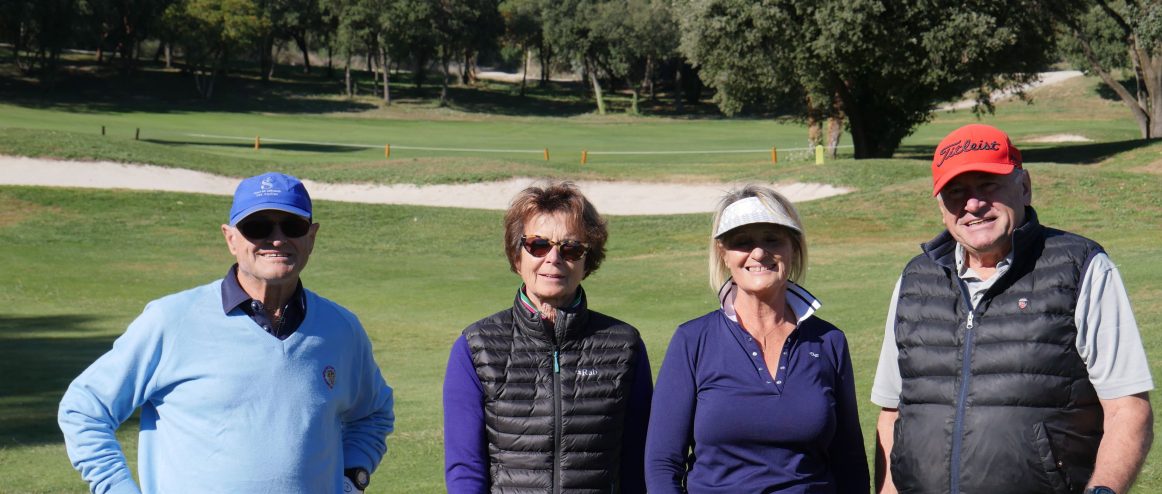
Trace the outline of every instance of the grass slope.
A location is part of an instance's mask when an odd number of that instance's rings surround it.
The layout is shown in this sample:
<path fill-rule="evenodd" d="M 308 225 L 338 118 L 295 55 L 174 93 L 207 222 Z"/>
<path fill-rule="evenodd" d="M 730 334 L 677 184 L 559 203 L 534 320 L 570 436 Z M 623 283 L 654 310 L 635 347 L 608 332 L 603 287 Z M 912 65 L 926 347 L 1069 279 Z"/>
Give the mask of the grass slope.
<path fill-rule="evenodd" d="M 194 195 L 0 187 L 0 266 L 0 304 L 8 308 L 0 318 L 0 371 L 9 376 L 0 385 L 0 492 L 84 492 L 67 463 L 54 421 L 55 404 L 67 383 L 110 344 L 149 299 L 220 277 L 231 261 L 216 231 L 229 199 Z M 308 286 L 351 308 L 362 317 L 377 349 L 376 356 L 398 394 L 398 430 L 375 492 L 437 492 L 442 490 L 439 387 L 449 344 L 466 324 L 507 305 L 518 281 L 507 269 L 500 247 L 499 212 L 413 207 L 369 206 L 322 202 L 318 208 L 323 227 L 316 253 L 305 277 Z M 820 315 L 845 329 L 852 344 L 864 430 L 870 447 L 876 409 L 865 401 L 874 372 L 887 296 L 900 267 L 938 227 L 934 205 L 925 196 L 926 180 L 920 177 L 846 196 L 801 205 L 810 236 L 812 260 L 807 284 L 826 304 Z M 681 321 L 713 309 L 713 298 L 704 283 L 704 240 L 709 214 L 665 217 L 613 217 L 607 264 L 585 283 L 595 308 L 635 323 L 641 330 L 657 366 L 673 329 Z M 1162 264 L 1156 258 L 1156 233 L 1162 226 L 1162 202 L 1155 193 L 1162 185 L 1162 176 L 1092 167 L 1032 166 L 1038 203 L 1047 224 L 1064 226 L 1101 240 L 1124 271 L 1150 353 L 1157 355 L 1162 340 L 1153 329 L 1162 324 Z M 1149 462 L 1138 491 L 1151 493 L 1162 487 L 1155 461 Z M 133 455 L 133 424 L 129 424 L 121 434 Z M 881 162 L 882 168 L 918 168 L 913 162 Z"/>

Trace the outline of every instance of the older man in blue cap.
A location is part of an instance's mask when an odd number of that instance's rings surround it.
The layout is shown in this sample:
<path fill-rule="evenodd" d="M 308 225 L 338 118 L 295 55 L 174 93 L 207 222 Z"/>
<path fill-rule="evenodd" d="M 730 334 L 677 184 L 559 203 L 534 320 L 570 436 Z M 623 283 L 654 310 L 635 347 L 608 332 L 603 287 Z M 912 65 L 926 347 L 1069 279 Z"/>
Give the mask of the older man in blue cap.
<path fill-rule="evenodd" d="M 354 314 L 303 287 L 299 277 L 311 253 L 319 225 L 312 221 L 312 202 L 302 182 L 288 175 L 269 173 L 242 180 L 235 193 L 228 223 L 220 229 L 236 262 L 223 279 L 151 302 L 115 343 L 71 384 L 61 402 L 58 418 L 70 459 L 94 493 L 330 493 L 363 491 L 386 451 L 386 439 L 394 424 L 392 390 L 385 382 L 374 359 L 369 339 Z M 138 451 L 139 484 L 135 482 L 114 431 L 139 407 L 141 411 Z"/>

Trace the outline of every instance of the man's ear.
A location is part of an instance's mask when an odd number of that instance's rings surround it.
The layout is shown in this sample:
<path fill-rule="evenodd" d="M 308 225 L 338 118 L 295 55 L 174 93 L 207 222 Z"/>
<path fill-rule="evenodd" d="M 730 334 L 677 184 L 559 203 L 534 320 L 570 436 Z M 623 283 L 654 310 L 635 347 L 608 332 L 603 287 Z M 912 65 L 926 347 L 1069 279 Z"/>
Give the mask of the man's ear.
<path fill-rule="evenodd" d="M 237 230 L 226 224 L 222 224 L 221 229 L 224 239 L 228 247 L 228 249 L 231 254 L 235 254 L 235 249 L 233 244 L 233 240 L 234 236 L 238 234 Z"/>

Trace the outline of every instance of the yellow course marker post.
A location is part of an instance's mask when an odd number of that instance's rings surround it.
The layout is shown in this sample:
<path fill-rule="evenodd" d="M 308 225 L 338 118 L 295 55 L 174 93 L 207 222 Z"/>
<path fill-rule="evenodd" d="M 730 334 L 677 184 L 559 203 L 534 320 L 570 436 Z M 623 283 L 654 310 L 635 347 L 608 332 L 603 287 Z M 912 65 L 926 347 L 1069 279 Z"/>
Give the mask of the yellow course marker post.
<path fill-rule="evenodd" d="M 546 147 L 544 150 L 543 156 L 545 161 L 549 161 L 550 160 L 550 156 L 549 149 Z"/>
<path fill-rule="evenodd" d="M 582 150 L 581 159 L 580 163 L 583 165 L 587 163 L 587 150 Z"/>
<path fill-rule="evenodd" d="M 822 145 L 817 145 L 815 148 L 815 162 L 818 166 L 824 164 L 824 149 Z"/>
<path fill-rule="evenodd" d="M 256 135 L 254 143 L 254 150 L 259 150 L 261 145 L 260 142 L 260 137 Z"/>
<path fill-rule="evenodd" d="M 391 149 L 390 144 L 386 144 L 384 150 L 385 160 L 389 160 L 390 159 Z"/>
<path fill-rule="evenodd" d="M 772 164 L 777 164 L 777 148 L 774 146 L 772 146 L 771 151 L 771 160 Z"/>

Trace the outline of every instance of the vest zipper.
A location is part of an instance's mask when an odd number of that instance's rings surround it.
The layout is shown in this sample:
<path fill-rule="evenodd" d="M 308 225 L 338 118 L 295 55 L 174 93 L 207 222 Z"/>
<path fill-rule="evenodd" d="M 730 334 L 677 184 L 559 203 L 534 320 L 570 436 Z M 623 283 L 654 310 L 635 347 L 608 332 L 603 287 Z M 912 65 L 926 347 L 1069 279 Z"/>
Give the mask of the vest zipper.
<path fill-rule="evenodd" d="M 554 439 L 553 474 L 552 484 L 554 493 L 562 493 L 561 484 L 562 426 L 562 416 L 561 381 L 559 355 L 559 349 L 555 347 L 552 353 L 553 365 L 553 415 Z"/>
<path fill-rule="evenodd" d="M 951 449 L 950 494 L 959 494 L 959 481 L 965 410 L 965 406 L 971 373 L 971 359 L 973 351 L 974 337 L 974 327 L 975 309 L 972 305 L 971 300 L 963 281 L 958 281 L 968 310 L 962 355 L 961 384 L 957 399 Z"/>

